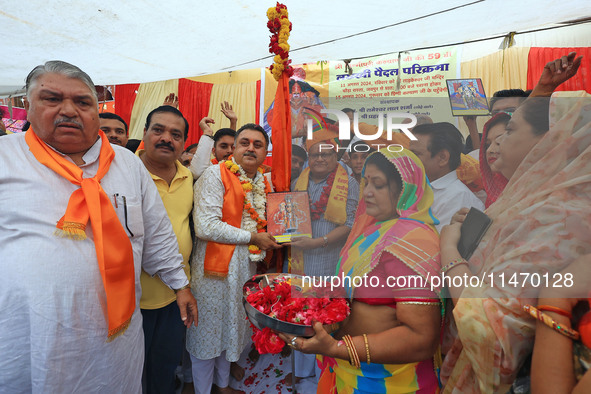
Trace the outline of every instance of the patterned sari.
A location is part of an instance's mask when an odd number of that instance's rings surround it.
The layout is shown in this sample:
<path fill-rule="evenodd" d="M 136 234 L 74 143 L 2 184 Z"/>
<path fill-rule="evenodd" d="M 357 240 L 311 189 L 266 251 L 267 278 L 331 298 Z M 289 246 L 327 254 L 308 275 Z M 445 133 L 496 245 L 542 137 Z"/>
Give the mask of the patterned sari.
<path fill-rule="evenodd" d="M 507 281 L 514 273 L 551 273 L 560 271 L 581 255 L 591 252 L 591 99 L 583 92 L 562 92 L 554 94 L 550 104 L 550 129 L 526 156 L 495 203 L 486 210 L 493 222 L 470 261 L 470 269 L 476 275 L 497 275 L 504 273 Z M 485 283 L 479 288 L 465 288 L 453 312 L 457 334 L 451 349 L 446 355 L 441 374 L 445 393 L 506 393 L 513 381 L 521 365 L 532 350 L 536 321 L 521 309 L 524 304 L 536 304 L 537 288 L 530 282 L 520 280 L 518 286 Z M 579 98 L 563 98 L 568 94 L 578 94 Z"/>
<path fill-rule="evenodd" d="M 398 171 L 402 179 L 403 185 L 396 208 L 399 218 L 378 222 L 366 213 L 365 199 L 361 199 L 354 224 L 338 263 L 336 274 L 350 276 L 363 276 L 371 272 L 378 266 L 384 254 L 389 254 L 397 259 L 401 272 L 408 272 L 408 267 L 415 274 L 428 281 L 429 276 L 438 275 L 440 269 L 439 250 L 439 237 L 433 225 L 438 221 L 432 214 L 430 207 L 433 201 L 433 192 L 429 185 L 421 162 L 414 154 L 407 150 L 395 153 L 384 149 L 372 154 L 383 154 L 392 164 L 392 171 Z M 369 364 L 364 363 L 358 370 L 345 360 L 319 356 L 319 366 L 323 371 L 318 388 L 318 393 L 386 393 L 437 392 L 439 388 L 434 368 L 434 360 L 399 365 Z M 433 296 L 426 296 L 434 293 L 406 288 L 402 292 L 390 291 L 389 296 L 397 303 L 405 302 L 414 304 L 439 305 L 438 292 Z M 346 288 L 348 297 L 355 298 L 355 288 Z"/>

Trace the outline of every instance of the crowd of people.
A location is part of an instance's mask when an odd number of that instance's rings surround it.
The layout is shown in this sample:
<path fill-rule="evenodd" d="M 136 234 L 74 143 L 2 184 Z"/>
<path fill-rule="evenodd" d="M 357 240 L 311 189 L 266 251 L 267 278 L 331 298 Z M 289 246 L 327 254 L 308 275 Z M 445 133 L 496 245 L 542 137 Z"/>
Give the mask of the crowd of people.
<path fill-rule="evenodd" d="M 559 85 L 576 75 L 582 60 L 574 52 L 547 64 L 536 87 L 527 93 L 518 89 L 496 92 L 490 102 L 491 117 L 480 134 L 473 118 L 465 118 L 471 141 L 466 142 L 456 126 L 417 113 L 411 139 L 401 132 L 391 140 L 338 139 L 334 129 L 320 129 L 308 140 L 296 129 L 291 161 L 291 191 L 308 193 L 312 236 L 296 236 L 282 245 L 267 231 L 267 194 L 273 191 L 270 167 L 264 164 L 271 139 L 263 127 L 249 122 L 238 128 L 238 118 L 228 101 L 220 106 L 231 127 L 214 130 L 215 120 L 205 116 L 198 125 L 202 133 L 198 143 L 185 147 L 190 127 L 173 93 L 147 115 L 142 141 L 129 140 L 129 125 L 117 114 L 98 112 L 96 91 L 90 77 L 74 65 L 55 60 L 36 67 L 26 78 L 29 131 L 0 137 L 0 253 L 0 392 L 175 393 L 180 367 L 184 393 L 234 393 L 230 379 L 243 380 L 245 370 L 236 363 L 245 351 L 255 363 L 259 355 L 251 346 L 251 330 L 242 305 L 243 284 L 258 272 L 286 272 L 309 276 L 371 277 L 370 284 L 351 281 L 342 289 L 352 311 L 335 332 L 329 334 L 319 322 L 313 324 L 315 334 L 310 339 L 279 333 L 295 363 L 290 385 L 306 379 L 316 382 L 318 393 L 429 393 L 588 392 L 591 388 L 591 315 L 589 311 L 591 281 L 586 269 L 591 260 L 591 100 L 585 92 L 555 92 Z M 469 209 L 483 210 L 492 222 L 470 257 L 464 258 L 458 245 Z M 510 277 L 524 275 L 550 278 L 546 285 L 527 280 L 511 284 Z M 388 279 L 420 277 L 395 286 Z M 372 125 L 360 124 L 362 134 L 375 133 Z M 482 278 L 477 287 L 464 278 Z M 353 119 L 354 109 L 342 110 Z M 449 278 L 435 284 L 432 277 Z"/>

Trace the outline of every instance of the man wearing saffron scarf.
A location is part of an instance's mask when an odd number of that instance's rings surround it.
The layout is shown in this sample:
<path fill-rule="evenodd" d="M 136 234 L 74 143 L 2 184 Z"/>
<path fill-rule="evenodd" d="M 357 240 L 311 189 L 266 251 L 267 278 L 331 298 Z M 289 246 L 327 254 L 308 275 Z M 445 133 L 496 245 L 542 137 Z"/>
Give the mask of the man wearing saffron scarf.
<path fill-rule="evenodd" d="M 234 156 L 225 161 L 207 168 L 195 185 L 194 212 L 195 233 L 199 239 L 193 258 L 191 270 L 191 288 L 199 304 L 200 319 L 199 326 L 190 328 L 187 337 L 187 349 L 191 355 L 195 392 L 210 394 L 214 383 L 220 393 L 232 393 L 236 391 L 229 386 L 230 363 L 237 361 L 250 339 L 251 334 L 242 303 L 242 285 L 255 274 L 256 262 L 264 260 L 266 250 L 280 248 L 272 236 L 265 232 L 266 194 L 270 189 L 261 166 L 267 154 L 268 136 L 260 126 L 253 124 L 245 124 L 236 133 Z"/>
<path fill-rule="evenodd" d="M 144 352 L 141 314 L 139 310 L 141 270 L 160 277 L 167 286 L 177 291 L 177 302 L 186 325 L 192 324 L 197 314 L 196 303 L 187 287 L 188 281 L 182 269 L 182 260 L 173 231 L 153 181 L 139 159 L 124 148 L 111 145 L 99 126 L 97 98 L 92 80 L 79 68 L 61 61 L 52 61 L 35 68 L 26 79 L 28 119 L 32 126 L 26 133 L 15 134 L 0 141 L 0 151 L 11 153 L 0 157 L 0 198 L 14 204 L 3 204 L 0 210 L 0 339 L 0 392 L 63 392 L 140 393 Z"/>

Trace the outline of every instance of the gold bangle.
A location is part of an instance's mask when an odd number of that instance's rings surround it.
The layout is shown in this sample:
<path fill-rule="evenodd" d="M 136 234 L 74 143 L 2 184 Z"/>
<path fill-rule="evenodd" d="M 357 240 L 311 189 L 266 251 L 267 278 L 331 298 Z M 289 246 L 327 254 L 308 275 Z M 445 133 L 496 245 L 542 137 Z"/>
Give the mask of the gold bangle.
<path fill-rule="evenodd" d="M 364 341 L 365 345 L 366 353 L 367 362 L 368 366 L 371 362 L 370 353 L 368 342 L 368 339 L 366 334 L 363 334 Z"/>
<path fill-rule="evenodd" d="M 351 351 L 351 365 L 352 365 L 357 368 L 360 368 L 360 362 L 358 354 L 351 336 L 346 334 L 343 338 L 350 349 Z"/>
<path fill-rule="evenodd" d="M 353 357 L 348 340 L 344 336 L 342 339 L 347 349 L 348 354 L 349 356 L 350 364 L 353 365 Z"/>
<path fill-rule="evenodd" d="M 440 272 L 443 273 L 448 271 L 454 267 L 463 264 L 468 265 L 468 261 L 467 261 L 463 258 L 460 257 L 453 260 L 449 263 L 441 268 Z"/>
<path fill-rule="evenodd" d="M 173 289 L 173 290 L 176 295 L 179 291 L 187 289 L 190 289 L 191 287 L 190 283 L 188 283 L 188 284 L 178 289 Z"/>

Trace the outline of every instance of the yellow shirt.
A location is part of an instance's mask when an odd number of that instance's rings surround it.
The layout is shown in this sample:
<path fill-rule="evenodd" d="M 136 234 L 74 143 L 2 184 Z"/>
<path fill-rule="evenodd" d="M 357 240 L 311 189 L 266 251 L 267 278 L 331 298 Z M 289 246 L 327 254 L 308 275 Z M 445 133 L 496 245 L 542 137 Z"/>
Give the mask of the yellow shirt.
<path fill-rule="evenodd" d="M 155 183 L 170 220 L 179 245 L 179 252 L 183 255 L 184 271 L 190 280 L 190 272 L 189 259 L 192 249 L 192 239 L 190 231 L 189 220 L 193 205 L 193 178 L 190 170 L 186 168 L 178 161 L 176 163 L 177 171 L 171 183 L 170 188 L 166 181 L 156 175 L 150 174 Z M 156 309 L 161 308 L 176 300 L 175 293 L 156 276 L 152 277 L 142 270 L 140 279 L 142 290 L 142 295 L 140 301 L 140 308 L 145 309 Z M 138 150 L 137 155 L 139 156 L 142 151 Z"/>

